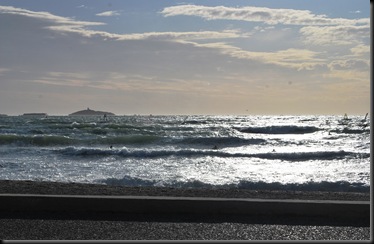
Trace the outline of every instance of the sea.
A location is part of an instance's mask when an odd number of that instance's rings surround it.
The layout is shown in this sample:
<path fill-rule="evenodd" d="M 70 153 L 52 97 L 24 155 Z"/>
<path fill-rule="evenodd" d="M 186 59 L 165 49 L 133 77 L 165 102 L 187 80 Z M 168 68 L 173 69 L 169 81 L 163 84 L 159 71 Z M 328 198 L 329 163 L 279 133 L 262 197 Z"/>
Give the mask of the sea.
<path fill-rule="evenodd" d="M 370 118 L 365 116 L 289 116 L 285 115 L 273 116 L 244 115 L 240 116 L 187 115 L 159 116 L 154 115 L 94 116 L 20 116 L 0 116 L 0 180 L 18 180 L 68 182 L 128 186 L 142 186 L 188 188 L 221 188 L 267 190 L 370 192 Z"/>

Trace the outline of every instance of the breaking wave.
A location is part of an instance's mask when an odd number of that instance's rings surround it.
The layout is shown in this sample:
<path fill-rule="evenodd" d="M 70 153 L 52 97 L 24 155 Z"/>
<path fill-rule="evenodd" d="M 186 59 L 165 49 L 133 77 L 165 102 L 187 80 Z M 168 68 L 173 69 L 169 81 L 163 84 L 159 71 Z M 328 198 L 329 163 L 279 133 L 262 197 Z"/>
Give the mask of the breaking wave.
<path fill-rule="evenodd" d="M 156 141 L 161 139 L 160 137 L 149 135 L 131 135 L 125 136 L 107 137 L 88 139 L 81 139 L 71 138 L 66 136 L 50 135 L 43 135 L 29 136 L 15 135 L 9 134 L 7 135 L 0 135 L 0 145 L 6 145 L 29 146 L 50 146 L 83 145 L 115 145 L 144 144 L 156 142 Z"/>
<path fill-rule="evenodd" d="M 233 183 L 229 184 L 215 185 L 196 180 L 192 181 L 179 181 L 165 182 L 161 180 L 148 180 L 135 177 L 126 176 L 121 179 L 111 178 L 96 180 L 97 183 L 118 186 L 141 186 L 185 188 L 206 188 L 211 189 L 215 188 L 238 189 L 263 190 L 280 190 L 303 191 L 317 191 L 340 192 L 370 192 L 370 186 L 363 183 L 351 183 L 346 181 L 328 182 L 329 181 L 315 182 L 311 181 L 303 183 L 291 183 L 283 184 L 279 182 L 275 182 L 269 183 L 261 181 L 256 182 L 250 181 L 242 180 L 235 184 Z"/>
<path fill-rule="evenodd" d="M 139 158 L 157 158 L 174 156 L 183 158 L 192 157 L 205 157 L 212 156 L 210 157 L 237 158 L 257 158 L 273 160 L 296 161 L 321 160 L 332 160 L 348 158 L 369 158 L 371 153 L 359 153 L 343 151 L 328 151 L 306 152 L 278 153 L 274 152 L 264 153 L 235 153 L 223 152 L 211 149 L 207 150 L 191 149 L 181 149 L 169 150 L 165 149 L 161 150 L 131 149 L 126 148 L 118 149 L 81 148 L 70 147 L 62 149 L 58 149 L 57 151 L 65 155 L 76 156 L 115 156 Z"/>
<path fill-rule="evenodd" d="M 8 145 L 28 146 L 26 145 L 33 146 L 47 146 L 66 145 L 72 145 L 76 144 L 79 140 L 68 138 L 70 137 L 58 136 L 27 136 L 13 135 L 9 134 L 11 135 L 0 135 L 0 145 Z"/>
<path fill-rule="evenodd" d="M 313 133 L 320 130 L 319 128 L 312 126 L 297 126 L 289 125 L 287 126 L 276 126 L 256 127 L 251 127 L 243 129 L 239 129 L 240 132 L 248 133 L 269 134 L 298 134 Z"/>
<path fill-rule="evenodd" d="M 250 139 L 234 137 L 188 137 L 180 140 L 179 143 L 176 139 L 176 143 L 187 144 L 191 144 L 212 145 L 218 145 L 216 144 L 228 146 L 233 145 L 237 146 L 240 145 L 247 145 L 262 144 L 266 142 L 266 140 L 264 139 Z"/>

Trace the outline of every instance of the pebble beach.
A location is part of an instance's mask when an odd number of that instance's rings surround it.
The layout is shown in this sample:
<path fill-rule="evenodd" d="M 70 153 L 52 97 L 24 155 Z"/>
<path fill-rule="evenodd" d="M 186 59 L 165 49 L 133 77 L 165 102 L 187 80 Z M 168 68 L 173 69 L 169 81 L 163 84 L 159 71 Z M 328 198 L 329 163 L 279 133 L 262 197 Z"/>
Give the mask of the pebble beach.
<path fill-rule="evenodd" d="M 6 211 L 0 213 L 0 225 L 5 226 L 0 232 L 1 239 L 12 240 L 35 240 L 39 239 L 48 240 L 62 239 L 101 240 L 225 240 L 349 240 L 370 240 L 370 228 L 367 218 L 342 219 L 325 217 L 301 216 L 265 216 L 215 215 L 157 214 L 115 213 L 107 212 L 103 213 L 95 212 L 84 213 L 56 212 L 20 212 Z M 0 180 L 0 194 L 14 194 L 63 195 L 120 196 L 196 197 L 223 198 L 269 199 L 320 200 L 370 201 L 370 193 L 351 192 L 265 190 L 211 188 L 207 189 L 201 188 L 136 187 L 78 183 L 68 183 L 41 181 L 26 181 Z"/>

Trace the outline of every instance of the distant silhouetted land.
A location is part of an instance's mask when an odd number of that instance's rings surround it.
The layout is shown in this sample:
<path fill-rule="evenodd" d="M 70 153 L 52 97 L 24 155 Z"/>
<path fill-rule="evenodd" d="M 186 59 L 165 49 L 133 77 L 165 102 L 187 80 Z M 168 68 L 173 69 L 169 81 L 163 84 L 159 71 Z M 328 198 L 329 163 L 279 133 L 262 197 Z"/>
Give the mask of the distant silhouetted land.
<path fill-rule="evenodd" d="M 69 116 L 103 116 L 105 115 L 112 116 L 116 115 L 114 113 L 103 111 L 96 111 L 89 108 L 85 109 L 87 110 L 82 110 L 69 114 Z"/>
<path fill-rule="evenodd" d="M 47 116 L 47 113 L 24 113 L 23 116 Z"/>

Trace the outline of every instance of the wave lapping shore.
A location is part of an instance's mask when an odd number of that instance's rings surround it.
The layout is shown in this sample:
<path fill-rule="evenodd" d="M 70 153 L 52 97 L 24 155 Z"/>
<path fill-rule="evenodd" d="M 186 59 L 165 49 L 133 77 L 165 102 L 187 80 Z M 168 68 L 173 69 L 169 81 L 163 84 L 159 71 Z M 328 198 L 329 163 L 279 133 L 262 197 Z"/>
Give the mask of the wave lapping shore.
<path fill-rule="evenodd" d="M 348 192 L 305 191 L 266 190 L 232 189 L 218 188 L 214 189 L 204 188 L 182 188 L 160 187 L 138 187 L 102 185 L 95 184 L 73 183 L 50 182 L 44 181 L 39 182 L 33 181 L 20 181 L 0 180 L 0 194 L 31 194 L 54 195 L 88 195 L 111 196 L 152 196 L 185 197 L 229 198 L 242 198 L 265 199 L 288 199 L 311 200 L 333 200 L 356 201 L 370 201 L 370 193 Z"/>

